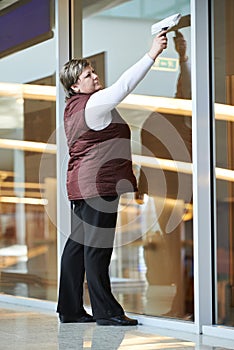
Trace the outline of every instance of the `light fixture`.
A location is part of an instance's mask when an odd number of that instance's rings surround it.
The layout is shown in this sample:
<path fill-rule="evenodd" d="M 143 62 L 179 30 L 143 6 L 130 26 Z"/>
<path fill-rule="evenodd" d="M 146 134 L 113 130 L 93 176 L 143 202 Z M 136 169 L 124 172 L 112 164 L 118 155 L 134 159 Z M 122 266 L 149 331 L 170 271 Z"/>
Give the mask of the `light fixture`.
<path fill-rule="evenodd" d="M 192 100 L 186 99 L 180 99 L 164 97 L 151 96 L 135 94 L 129 94 L 123 101 L 119 106 L 128 109 L 134 109 L 154 111 L 160 113 L 171 114 L 185 116 L 192 116 Z M 215 119 L 219 120 L 228 121 L 234 122 L 234 106 L 225 104 L 215 103 Z"/>
<path fill-rule="evenodd" d="M 133 154 L 132 157 L 133 163 L 137 164 L 139 166 L 144 166 L 152 168 L 165 170 L 170 171 L 183 173 L 192 175 L 193 170 L 193 166 L 192 163 L 183 162 L 179 161 L 172 160 L 159 158 L 157 157 L 153 157 L 138 155 Z M 222 180 L 234 182 L 234 170 L 231 170 L 223 168 L 216 167 L 215 170 L 216 178 L 220 180 Z"/>
<path fill-rule="evenodd" d="M 0 202 L 4 203 L 21 204 L 39 205 L 46 205 L 48 204 L 48 200 L 46 199 L 30 198 L 28 197 L 11 197 L 3 196 L 1 197 L 0 198 Z"/>
<path fill-rule="evenodd" d="M 0 96 L 13 96 L 11 97 L 17 96 L 17 98 L 31 99 L 53 101 L 57 100 L 56 99 L 56 87 L 54 86 L 42 85 L 28 84 L 6 83 L 0 83 Z"/>
<path fill-rule="evenodd" d="M 8 139 L 0 139 L 0 148 L 9 149 L 15 149 L 25 151 L 29 151 L 43 153 L 47 153 L 56 154 L 56 150 L 57 148 L 55 144 L 46 143 L 20 140 Z"/>
<path fill-rule="evenodd" d="M 136 94 L 129 94 L 118 106 L 129 109 L 136 109 L 145 110 L 156 111 L 160 113 L 165 113 L 178 115 L 185 116 L 192 116 L 192 100 L 186 99 L 180 99 L 164 97 L 142 95 Z M 0 96 L 18 96 L 18 98 L 37 99 L 47 100 L 52 101 L 56 101 L 56 87 L 47 85 L 24 84 L 8 83 L 0 83 Z M 225 104 L 215 103 L 215 119 L 227 121 L 234 121 L 234 106 Z"/>

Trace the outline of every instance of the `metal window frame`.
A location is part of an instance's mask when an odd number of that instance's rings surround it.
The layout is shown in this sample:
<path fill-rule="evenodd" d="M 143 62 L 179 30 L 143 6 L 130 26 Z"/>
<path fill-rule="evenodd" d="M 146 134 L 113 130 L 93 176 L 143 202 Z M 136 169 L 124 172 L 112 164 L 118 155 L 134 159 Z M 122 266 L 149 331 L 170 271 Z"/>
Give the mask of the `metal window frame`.
<path fill-rule="evenodd" d="M 73 57 L 78 57 L 82 55 L 82 2 L 78 0 L 55 0 L 55 15 L 56 51 L 56 132 L 57 154 L 56 168 L 57 170 L 57 256 L 58 282 L 60 277 L 60 260 L 63 249 L 70 232 L 71 224 L 71 205 L 67 198 L 67 194 L 65 186 L 66 181 L 67 159 L 68 151 L 67 142 L 64 130 L 63 120 L 65 104 L 64 96 L 64 92 L 59 79 L 59 73 L 64 63 Z"/>
<path fill-rule="evenodd" d="M 212 292 L 211 240 L 211 205 L 210 180 L 211 176 L 210 151 L 210 122 L 209 118 L 210 112 L 210 107 L 208 102 L 210 99 L 210 94 L 208 80 L 205 85 L 204 82 L 200 77 L 204 77 L 209 70 L 209 42 L 207 33 L 208 25 L 208 11 L 207 0 L 191 0 L 191 23 L 192 59 L 193 123 L 193 162 L 194 178 L 193 182 L 194 200 L 194 234 L 195 298 L 194 302 L 195 306 L 195 323 L 179 320 L 174 320 L 156 317 L 139 316 L 142 323 L 175 330 L 179 330 L 191 333 L 201 333 L 202 329 L 202 325 L 212 325 L 212 302 L 210 296 Z M 57 179 L 58 183 L 57 190 L 58 205 L 57 212 L 58 238 L 58 272 L 60 269 L 60 258 L 67 234 L 70 228 L 70 207 L 64 195 L 64 190 L 63 186 L 65 174 L 62 171 L 67 149 L 63 128 L 62 129 L 64 104 L 63 99 L 64 94 L 59 83 L 59 72 L 63 63 L 69 59 L 69 52 L 71 56 L 72 37 L 74 39 L 74 24 L 70 27 L 70 14 L 71 4 L 69 0 L 57 0 L 56 3 L 57 65 L 56 70 L 57 101 L 56 105 L 57 127 Z M 204 154 L 207 155 L 204 162 Z M 198 40 L 201 36 L 203 40 Z M 203 234 L 204 230 L 207 234 Z M 204 296 L 204 289 L 206 292 Z"/>
<path fill-rule="evenodd" d="M 209 0 L 191 0 L 191 52 L 192 98 L 192 132 L 193 182 L 193 237 L 194 249 L 194 323 L 186 322 L 179 320 L 168 320 L 157 318 L 153 318 L 153 324 L 158 327 L 166 327 L 172 329 L 199 334 L 205 332 L 212 327 L 215 319 L 215 305 L 216 300 L 215 285 L 215 228 L 215 206 L 216 202 L 215 197 L 215 157 L 213 136 L 214 134 L 214 124 L 213 75 L 211 56 L 211 46 L 210 19 L 211 17 Z M 148 324 L 150 322 L 147 317 L 142 316 L 142 322 Z"/>
<path fill-rule="evenodd" d="M 210 67 L 209 18 L 209 1 L 205 0 L 191 0 L 191 39 L 192 45 L 191 49 L 192 63 L 192 115 L 193 165 L 193 197 L 194 219 L 194 309 L 196 333 L 202 333 L 202 325 L 212 325 L 213 319 L 213 293 L 212 280 L 213 276 L 212 255 L 213 250 L 212 245 L 213 214 L 214 210 L 213 205 L 214 171 L 213 146 L 211 143 L 213 131 L 213 106 L 211 86 L 212 77 Z"/>
<path fill-rule="evenodd" d="M 64 97 L 64 93 L 61 85 L 59 81 L 59 73 L 64 63 L 68 61 L 70 57 L 70 25 L 69 0 L 55 0 L 55 25 L 56 47 L 56 132 L 57 154 L 56 162 L 57 178 L 57 254 L 58 262 L 57 266 L 58 270 L 58 282 L 60 275 L 60 260 L 62 251 L 68 234 L 70 229 L 70 205 L 65 195 L 65 191 L 64 187 L 65 179 L 64 165 L 67 155 L 67 147 L 63 124 L 63 116 L 65 104 Z"/>
<path fill-rule="evenodd" d="M 217 325 L 218 315 L 218 299 L 217 288 L 218 284 L 217 279 L 217 228 L 216 205 L 216 179 L 214 173 L 213 180 L 214 180 L 213 187 L 213 197 L 212 195 L 213 203 L 213 225 L 212 230 L 213 234 L 212 239 L 212 256 L 213 272 L 212 276 L 213 298 L 213 303 L 212 324 L 204 324 L 202 327 L 202 331 L 203 335 L 208 336 L 212 336 L 218 338 L 234 341 L 234 327 L 223 326 L 221 325 Z M 208 6 L 208 14 L 210 22 L 209 25 L 209 33 L 210 55 L 210 61 L 211 83 L 210 90 L 212 94 L 212 99 L 211 101 L 213 109 L 214 109 L 215 98 L 214 89 L 215 85 L 214 68 L 214 45 L 213 47 L 214 39 L 214 2 L 211 0 L 207 0 Z M 210 155 L 213 156 L 213 160 L 214 168 L 216 163 L 215 160 L 215 114 L 213 110 L 212 116 L 211 127 L 213 134 L 211 138 L 211 142 L 213 145 L 213 153 Z"/>

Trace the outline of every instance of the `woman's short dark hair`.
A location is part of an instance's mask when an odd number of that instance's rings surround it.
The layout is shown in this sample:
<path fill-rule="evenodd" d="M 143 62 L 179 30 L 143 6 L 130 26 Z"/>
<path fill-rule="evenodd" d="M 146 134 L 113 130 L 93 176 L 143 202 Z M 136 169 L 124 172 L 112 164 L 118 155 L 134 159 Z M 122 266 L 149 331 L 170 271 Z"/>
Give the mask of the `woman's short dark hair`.
<path fill-rule="evenodd" d="M 72 85 L 76 83 L 80 75 L 86 67 L 90 65 L 90 62 L 86 59 L 71 59 L 71 60 L 64 64 L 63 68 L 61 69 L 59 77 L 60 77 L 60 81 L 62 84 L 66 95 L 66 99 L 67 99 L 76 94 L 71 87 Z"/>

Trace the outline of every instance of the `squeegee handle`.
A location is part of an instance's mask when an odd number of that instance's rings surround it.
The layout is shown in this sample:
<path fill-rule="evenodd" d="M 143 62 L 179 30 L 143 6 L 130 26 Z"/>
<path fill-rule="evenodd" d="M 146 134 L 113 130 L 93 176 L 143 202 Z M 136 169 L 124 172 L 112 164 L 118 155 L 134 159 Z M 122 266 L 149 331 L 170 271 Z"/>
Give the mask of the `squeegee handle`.
<path fill-rule="evenodd" d="M 170 27 L 166 26 L 168 27 L 164 27 L 160 30 L 162 31 L 165 31 Z M 166 38 L 166 33 L 162 36 L 165 36 Z"/>

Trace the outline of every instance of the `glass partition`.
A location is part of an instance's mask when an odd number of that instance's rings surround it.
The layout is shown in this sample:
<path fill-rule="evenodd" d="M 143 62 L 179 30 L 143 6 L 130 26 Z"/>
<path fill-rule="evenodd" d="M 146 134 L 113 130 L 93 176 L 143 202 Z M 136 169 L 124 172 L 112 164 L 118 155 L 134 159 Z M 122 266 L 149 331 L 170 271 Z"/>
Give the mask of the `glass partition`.
<path fill-rule="evenodd" d="M 149 48 L 152 39 L 151 25 L 175 13 L 182 13 L 180 25 L 168 33 L 168 48 L 157 60 L 151 70 L 135 90 L 118 107 L 120 113 L 130 126 L 132 133 L 132 156 L 139 189 L 137 196 L 123 195 L 120 203 L 115 247 L 111 267 L 111 277 L 114 293 L 127 311 L 149 315 L 170 317 L 193 321 L 194 315 L 193 274 L 193 232 L 192 171 L 192 147 L 190 49 L 190 1 L 140 1 L 134 0 L 90 16 L 86 15 L 83 21 L 83 54 L 88 57 L 105 51 L 104 60 L 106 76 L 105 84 L 109 86 L 129 67 L 144 55 Z"/>
<path fill-rule="evenodd" d="M 56 139 L 52 137 L 55 127 L 55 90 L 53 77 L 48 77 L 29 84 L 0 83 L 0 214 L 0 293 L 49 300 L 56 300 L 57 289 L 56 206 Z"/>
<path fill-rule="evenodd" d="M 51 0 L 41 1 L 8 1 L 1 5 L 0 11 L 3 33 L 0 48 L 1 61 L 0 66 L 1 75 L 0 80 L 0 293 L 46 300 L 56 300 L 57 288 L 57 258 L 56 211 L 56 140 L 53 136 L 56 127 L 55 122 L 55 67 L 54 10 L 55 1 Z M 11 29 L 14 22 L 14 30 Z"/>
<path fill-rule="evenodd" d="M 217 210 L 216 214 L 217 218 L 216 225 L 216 285 L 217 302 L 216 306 L 217 314 L 216 323 L 221 325 L 234 326 L 234 225 L 234 218 L 234 147 L 233 141 L 234 131 L 234 46 L 232 38 L 234 33 L 234 0 L 218 1 L 214 0 L 214 46 L 215 98 L 216 160 L 216 204 Z"/>

